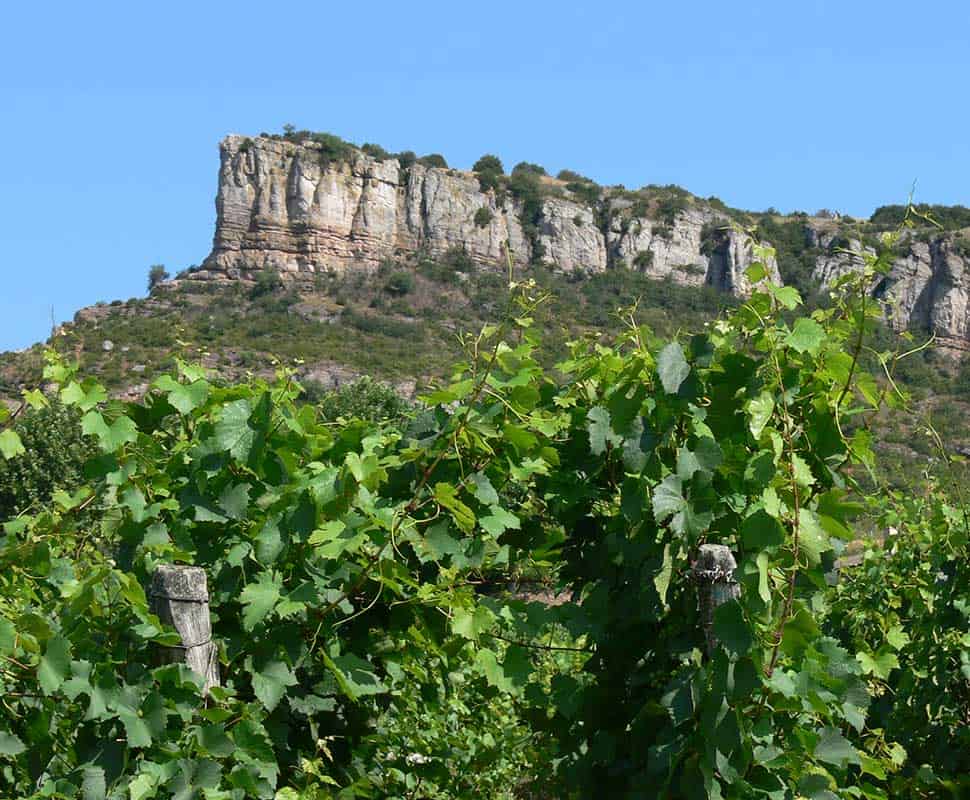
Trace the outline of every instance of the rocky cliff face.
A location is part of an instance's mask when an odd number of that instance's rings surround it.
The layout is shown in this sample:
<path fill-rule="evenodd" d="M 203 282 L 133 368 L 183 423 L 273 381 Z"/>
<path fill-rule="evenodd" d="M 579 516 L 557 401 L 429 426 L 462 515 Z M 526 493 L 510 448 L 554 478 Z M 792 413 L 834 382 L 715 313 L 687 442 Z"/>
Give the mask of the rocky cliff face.
<path fill-rule="evenodd" d="M 918 238 L 910 233 L 904 233 L 897 248 L 898 254 L 890 273 L 875 284 L 872 294 L 885 303 L 887 321 L 898 331 L 914 329 L 930 332 L 936 336 L 940 346 L 960 351 L 970 350 L 970 252 L 963 237 L 956 233 L 940 233 Z M 861 266 L 861 258 L 847 252 L 875 252 L 855 238 L 845 243 L 832 233 L 821 231 L 810 225 L 805 228 L 809 243 L 819 248 L 813 276 L 822 288 L 829 286 L 840 276 Z"/>
<path fill-rule="evenodd" d="M 594 272 L 626 267 L 686 285 L 711 285 L 740 295 L 748 291 L 743 272 L 752 261 L 751 249 L 742 237 L 731 231 L 706 248 L 703 235 L 728 219 L 707 207 L 687 207 L 663 224 L 648 217 L 633 218 L 619 202 L 604 221 L 594 208 L 572 197 L 551 179 L 533 235 L 527 236 L 522 220 L 522 204 L 515 197 L 482 190 L 475 174 L 415 164 L 403 169 L 396 159 L 377 160 L 359 151 L 340 161 L 324 162 L 319 147 L 310 141 L 297 144 L 278 139 L 229 136 L 222 142 L 214 247 L 196 278 L 242 278 L 269 267 L 282 273 L 307 273 L 376 267 L 385 258 L 405 257 L 421 252 L 437 257 L 457 248 L 482 265 L 504 265 L 506 242 L 517 265 L 532 262 L 539 251 L 542 259 L 556 270 Z"/>
<path fill-rule="evenodd" d="M 276 137 L 229 136 L 222 142 L 214 249 L 194 277 L 218 279 L 248 278 L 265 268 L 291 274 L 375 269 L 384 259 L 405 259 L 421 253 L 436 258 L 457 249 L 482 266 L 504 267 L 507 245 L 514 263 L 522 265 L 541 260 L 557 271 L 594 273 L 624 268 L 687 286 L 708 285 L 741 296 L 750 292 L 744 272 L 754 259 L 749 240 L 731 227 L 729 214 L 697 198 L 665 210 L 622 190 L 592 206 L 569 191 L 567 184 L 544 177 L 539 214 L 524 225 L 523 204 L 512 192 L 482 191 L 476 174 L 415 163 L 403 168 L 396 158 L 377 159 L 351 147 L 340 159 L 327 160 L 320 145 L 310 140 L 296 143 Z M 902 249 L 891 274 L 873 289 L 888 304 L 887 319 L 896 329 L 929 328 L 949 347 L 970 349 L 970 246 L 954 234 L 910 239 Z M 806 246 L 814 259 L 813 280 L 824 288 L 861 262 L 844 250 L 865 250 L 866 243 L 846 237 L 832 221 L 809 217 L 804 224 Z M 777 263 L 767 264 L 774 280 L 781 282 Z"/>

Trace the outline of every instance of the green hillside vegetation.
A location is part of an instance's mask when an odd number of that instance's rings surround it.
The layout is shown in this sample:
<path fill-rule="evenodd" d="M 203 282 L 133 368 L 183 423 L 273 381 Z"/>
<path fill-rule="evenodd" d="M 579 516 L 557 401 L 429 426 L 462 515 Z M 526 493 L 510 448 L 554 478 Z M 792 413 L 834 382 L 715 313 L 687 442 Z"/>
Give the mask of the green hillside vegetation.
<path fill-rule="evenodd" d="M 426 259 L 413 263 L 387 261 L 375 274 L 359 273 L 286 283 L 269 272 L 252 284 L 187 281 L 146 298 L 106 304 L 90 309 L 51 341 L 60 351 L 78 357 L 82 371 L 98 378 L 113 392 L 146 381 L 172 367 L 174 356 L 200 357 L 224 375 L 238 377 L 249 371 L 272 374 L 276 359 L 292 365 L 297 359 L 308 365 L 336 363 L 387 381 L 442 376 L 461 353 L 458 332 L 475 329 L 500 314 L 508 293 L 507 278 L 496 269 L 477 268 L 459 250 L 438 261 Z M 635 317 L 661 334 L 671 334 L 679 328 L 697 327 L 736 301 L 709 288 L 688 288 L 619 270 L 589 277 L 565 276 L 538 267 L 528 273 L 551 297 L 537 312 L 537 323 L 547 335 L 550 363 L 565 353 L 565 342 L 589 332 L 610 334 L 623 325 L 617 310 L 641 300 Z M 23 352 L 0 354 L 0 374 L 6 383 L 39 384 L 43 363 L 41 346 Z"/>
<path fill-rule="evenodd" d="M 498 296 L 492 323 L 462 339 L 460 360 L 408 407 L 368 380 L 316 398 L 286 364 L 270 376 L 235 380 L 183 359 L 155 373 L 145 399 L 123 404 L 54 349 L 42 354 L 43 391 L 23 394 L 28 413 L 0 412 L 0 460 L 12 467 L 50 451 L 51 437 L 29 437 L 32 426 L 79 430 L 93 457 L 0 515 L 0 795 L 21 798 L 343 800 L 359 798 L 581 800 L 595 797 L 913 799 L 963 796 L 970 788 L 970 531 L 964 498 L 945 449 L 936 447 L 941 477 L 898 492 L 880 478 L 872 428 L 880 414 L 913 415 L 910 398 L 864 366 L 865 344 L 878 344 L 880 309 L 865 290 L 892 262 L 886 252 L 839 282 L 825 307 L 806 308 L 796 289 L 761 283 L 755 295 L 694 330 L 679 316 L 675 332 L 659 337 L 631 310 L 621 328 L 546 347 L 539 323 L 559 284 L 521 280 Z M 193 564 L 205 569 L 222 683 L 205 694 L 198 676 L 178 664 L 159 664 L 153 653 L 179 639 L 152 611 L 144 589 L 158 564 Z M 738 596 L 706 611 L 698 587 L 727 575 L 698 572 L 698 557 L 713 543 L 734 553 Z M 249 303 L 282 321 L 303 296 L 268 279 L 244 288 Z M 542 580 L 545 602 L 509 589 L 525 579 Z M 841 562 L 853 544 L 861 546 L 858 567 Z M 887 375 L 897 374 L 899 351 L 883 358 Z M 416 268 L 413 286 L 395 300 L 419 293 L 424 277 Z M 755 263 L 748 277 L 761 282 L 767 270 Z M 83 338 L 63 340 L 83 355 Z"/>
<path fill-rule="evenodd" d="M 269 378 L 280 363 L 295 368 L 316 401 L 326 393 L 334 373 L 342 384 L 355 376 L 366 376 L 410 392 L 445 374 L 463 354 L 459 334 L 498 319 L 508 297 L 507 277 L 496 269 L 476 266 L 459 249 L 441 260 L 387 261 L 375 272 L 285 281 L 269 271 L 250 284 L 186 281 L 155 291 L 150 297 L 101 305 L 87 310 L 50 342 L 62 353 L 77 360 L 83 374 L 96 378 L 113 394 L 146 388 L 155 377 L 172 369 L 176 358 L 201 359 L 220 381 L 240 380 L 251 374 Z M 587 335 L 609 340 L 627 324 L 622 309 L 661 338 L 686 330 L 697 330 L 739 301 L 708 287 L 686 287 L 619 268 L 592 276 L 564 275 L 536 265 L 524 273 L 546 292 L 549 298 L 535 311 L 534 325 L 544 335 L 543 364 L 550 367 L 566 355 L 568 342 Z M 962 413 L 970 384 L 970 364 L 963 367 L 927 348 L 898 363 L 894 378 L 910 391 L 922 419 L 940 422 L 952 452 L 970 451 L 970 415 Z M 899 487 L 908 486 L 938 465 L 930 455 L 934 446 L 919 424 L 888 411 L 877 420 L 877 441 L 888 481 Z M 0 394 L 12 402 L 22 389 L 42 384 L 43 347 L 39 345 L 23 352 L 0 354 Z M 779 261 L 807 263 L 797 221 L 774 222 L 765 217 L 759 228 L 778 242 Z M 882 326 L 874 332 L 873 351 L 881 352 L 901 346 L 897 336 Z M 867 351 L 861 360 L 878 384 L 886 383 L 877 360 Z M 807 285 L 794 281 L 813 307 L 827 302 Z M 906 349 L 927 336 L 916 330 Z"/>

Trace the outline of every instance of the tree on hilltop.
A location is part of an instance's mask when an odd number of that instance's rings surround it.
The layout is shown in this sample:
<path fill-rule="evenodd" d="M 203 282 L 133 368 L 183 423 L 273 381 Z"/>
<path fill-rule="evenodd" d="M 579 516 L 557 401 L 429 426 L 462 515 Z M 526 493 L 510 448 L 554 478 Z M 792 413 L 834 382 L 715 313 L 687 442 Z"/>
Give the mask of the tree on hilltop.
<path fill-rule="evenodd" d="M 170 279 L 170 275 L 164 265 L 156 264 L 149 267 L 148 280 L 148 288 L 149 294 L 159 284 Z"/>

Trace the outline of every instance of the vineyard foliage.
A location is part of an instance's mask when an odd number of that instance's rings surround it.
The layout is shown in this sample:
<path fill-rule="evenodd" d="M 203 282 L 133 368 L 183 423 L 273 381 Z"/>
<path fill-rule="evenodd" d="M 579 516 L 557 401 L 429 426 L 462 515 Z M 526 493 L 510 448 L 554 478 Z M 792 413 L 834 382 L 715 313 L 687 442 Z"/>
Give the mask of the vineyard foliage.
<path fill-rule="evenodd" d="M 897 356 L 864 351 L 881 311 L 865 290 L 890 259 L 865 255 L 865 270 L 840 280 L 827 307 L 803 315 L 797 290 L 769 285 L 759 263 L 748 272 L 758 289 L 743 305 L 699 334 L 661 343 L 635 323 L 613 344 L 580 340 L 553 373 L 540 367 L 531 316 L 543 299 L 533 285 L 510 282 L 508 320 L 464 341 L 469 359 L 401 421 L 322 416 L 285 368 L 274 381 L 219 387 L 192 363 L 156 380 L 143 403 L 120 403 L 52 351 L 44 374 L 96 450 L 80 482 L 6 520 L 0 540 L 0 794 L 11 797 L 224 799 L 566 797 L 695 798 L 916 798 L 965 791 L 970 653 L 966 518 L 941 498 L 861 497 L 854 479 L 875 469 L 867 421 L 883 404 L 903 402 L 891 379 Z M 150 611 L 144 589 L 156 564 L 197 564 L 207 571 L 223 684 L 204 696 L 199 677 L 179 665 L 156 666 L 152 651 L 178 640 Z M 715 613 L 716 648 L 707 654 L 690 567 L 702 542 L 727 544 L 737 557 L 740 597 Z M 863 511 L 898 532 L 884 548 L 874 541 L 861 567 L 834 581 L 836 563 Z M 540 576 L 575 602 L 544 604 L 504 591 L 509 582 Z M 25 444 L 7 419 L 0 440 L 4 460 L 25 458 Z M 883 365 L 881 381 L 859 367 L 863 354 Z M 34 391 L 26 400 L 40 408 L 52 400 Z"/>

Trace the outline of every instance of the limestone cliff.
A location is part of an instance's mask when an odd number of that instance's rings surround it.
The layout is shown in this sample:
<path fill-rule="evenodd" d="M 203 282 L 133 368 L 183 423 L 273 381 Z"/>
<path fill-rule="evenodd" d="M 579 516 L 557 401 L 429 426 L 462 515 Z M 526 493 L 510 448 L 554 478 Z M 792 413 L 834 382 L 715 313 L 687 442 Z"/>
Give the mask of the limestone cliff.
<path fill-rule="evenodd" d="M 523 202 L 508 193 L 482 190 L 475 174 L 414 163 L 405 168 L 394 158 L 379 160 L 355 149 L 348 158 L 327 161 L 314 141 L 295 143 L 277 138 L 228 136 L 222 143 L 214 247 L 196 278 L 247 277 L 268 267 L 283 273 L 308 273 L 374 267 L 386 258 L 404 257 L 421 252 L 437 257 L 457 248 L 482 265 L 503 265 L 507 243 L 514 261 L 521 265 L 540 259 L 561 272 L 598 272 L 623 266 L 686 285 L 709 284 L 741 295 L 748 290 L 743 274 L 752 259 L 751 247 L 735 232 L 725 232 L 713 245 L 705 247 L 704 233 L 729 223 L 728 217 L 700 204 L 680 209 L 666 221 L 631 215 L 628 203 L 608 201 L 607 216 L 563 190 L 561 183 L 546 178 L 540 213 L 528 236 L 522 220 Z"/>
<path fill-rule="evenodd" d="M 597 192 L 595 203 L 571 184 L 543 176 L 538 204 L 530 206 L 506 186 L 483 190 L 476 174 L 414 162 L 404 164 L 395 157 L 377 158 L 350 146 L 337 158 L 316 140 L 263 136 L 254 139 L 232 135 L 223 140 L 216 204 L 217 220 L 212 252 L 192 277 L 206 279 L 250 278 L 264 268 L 291 274 L 375 269 L 384 259 L 407 259 L 422 253 L 434 258 L 459 249 L 478 265 L 503 267 L 507 248 L 518 266 L 541 261 L 557 271 L 593 273 L 625 268 L 687 286 L 707 285 L 741 296 L 751 291 L 744 273 L 753 260 L 751 243 L 731 225 L 739 219 L 751 224 L 772 214 L 750 215 L 681 192 L 674 204 L 657 199 L 659 195 L 615 187 Z M 899 249 L 893 272 L 872 289 L 887 305 L 887 320 L 898 330 L 914 327 L 931 330 L 950 348 L 970 347 L 970 245 L 955 233 L 907 239 Z M 813 284 L 823 288 L 861 262 L 845 251 L 873 248 L 836 219 L 783 217 L 783 225 L 796 225 L 805 239 L 799 258 L 808 259 Z M 771 276 L 780 283 L 787 264 L 767 263 Z M 649 187 L 664 192 L 673 187 Z"/>
<path fill-rule="evenodd" d="M 873 285 L 873 294 L 885 304 L 887 322 L 898 331 L 913 329 L 930 332 L 936 336 L 940 346 L 962 351 L 970 348 L 970 249 L 963 235 L 953 232 L 915 235 L 905 231 L 896 247 L 896 255 L 891 272 Z M 819 248 L 813 276 L 822 288 L 829 286 L 841 275 L 860 266 L 860 257 L 851 253 L 874 252 L 872 248 L 857 239 L 841 240 L 831 232 L 822 231 L 809 224 L 805 229 L 810 241 Z"/>

